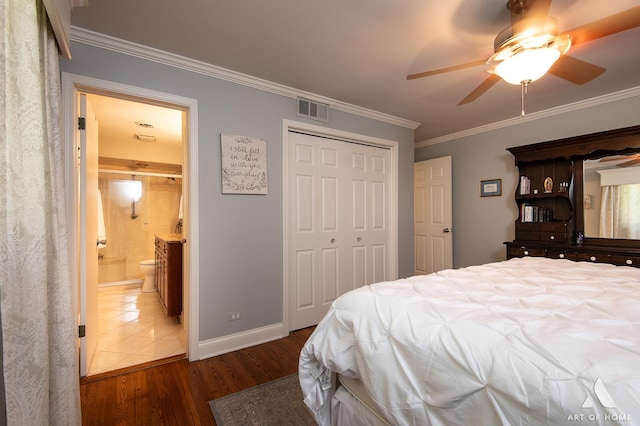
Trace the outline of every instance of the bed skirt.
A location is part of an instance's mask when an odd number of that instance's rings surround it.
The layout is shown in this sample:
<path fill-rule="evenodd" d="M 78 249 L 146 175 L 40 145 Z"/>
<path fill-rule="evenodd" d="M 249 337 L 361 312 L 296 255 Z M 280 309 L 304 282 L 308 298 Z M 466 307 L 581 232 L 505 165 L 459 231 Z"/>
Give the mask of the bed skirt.
<path fill-rule="evenodd" d="M 378 409 L 360 381 L 356 379 L 350 379 L 342 376 L 338 376 L 339 385 L 332 399 L 332 426 L 339 426 L 346 425 L 353 426 L 390 426 Z"/>

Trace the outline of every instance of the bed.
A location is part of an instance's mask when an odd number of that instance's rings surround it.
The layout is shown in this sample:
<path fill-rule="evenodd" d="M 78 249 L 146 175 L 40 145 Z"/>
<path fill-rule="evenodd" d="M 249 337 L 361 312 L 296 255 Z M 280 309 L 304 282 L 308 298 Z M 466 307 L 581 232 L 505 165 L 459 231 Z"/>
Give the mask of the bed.
<path fill-rule="evenodd" d="M 640 268 L 556 259 L 525 257 L 370 285 L 349 292 L 338 298 L 305 344 L 300 354 L 299 377 L 305 403 L 319 424 L 476 425 L 603 424 L 640 425 Z"/>

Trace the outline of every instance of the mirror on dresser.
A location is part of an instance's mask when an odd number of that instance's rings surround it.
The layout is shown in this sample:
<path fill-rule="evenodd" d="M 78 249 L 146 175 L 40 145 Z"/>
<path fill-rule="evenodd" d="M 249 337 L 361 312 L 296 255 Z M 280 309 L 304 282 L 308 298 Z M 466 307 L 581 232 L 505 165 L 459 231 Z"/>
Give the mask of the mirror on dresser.
<path fill-rule="evenodd" d="M 631 239 L 640 240 L 640 175 L 640 154 L 634 153 L 625 155 L 613 155 L 591 160 L 584 160 L 583 165 L 583 187 L 584 235 L 588 238 Z"/>

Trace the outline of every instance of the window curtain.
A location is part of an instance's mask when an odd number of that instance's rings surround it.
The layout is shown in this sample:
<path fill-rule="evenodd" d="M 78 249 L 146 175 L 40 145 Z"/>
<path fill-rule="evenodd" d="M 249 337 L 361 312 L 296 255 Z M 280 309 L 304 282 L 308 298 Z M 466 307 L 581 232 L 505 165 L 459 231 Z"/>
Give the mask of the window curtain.
<path fill-rule="evenodd" d="M 614 185 L 602 186 L 602 199 L 600 215 L 600 229 L 599 236 L 602 238 L 640 239 L 640 225 L 637 212 L 640 210 L 640 184 L 625 184 L 623 185 Z"/>
<path fill-rule="evenodd" d="M 81 425 L 75 317 L 69 259 L 64 184 L 64 149 L 60 131 L 61 90 L 57 47 L 41 0 L 0 0 L 0 307 L 2 346 L 2 366 L 7 425 Z"/>

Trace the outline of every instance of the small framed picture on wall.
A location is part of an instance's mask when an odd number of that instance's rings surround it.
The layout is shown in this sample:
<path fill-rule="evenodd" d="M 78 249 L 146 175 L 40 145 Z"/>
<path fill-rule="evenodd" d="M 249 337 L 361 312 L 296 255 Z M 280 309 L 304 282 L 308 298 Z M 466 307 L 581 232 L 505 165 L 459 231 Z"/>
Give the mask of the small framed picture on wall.
<path fill-rule="evenodd" d="M 492 179 L 490 180 L 482 180 L 480 184 L 480 193 L 481 197 L 500 196 L 502 195 L 502 184 L 501 179 Z"/>

